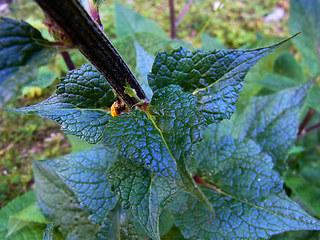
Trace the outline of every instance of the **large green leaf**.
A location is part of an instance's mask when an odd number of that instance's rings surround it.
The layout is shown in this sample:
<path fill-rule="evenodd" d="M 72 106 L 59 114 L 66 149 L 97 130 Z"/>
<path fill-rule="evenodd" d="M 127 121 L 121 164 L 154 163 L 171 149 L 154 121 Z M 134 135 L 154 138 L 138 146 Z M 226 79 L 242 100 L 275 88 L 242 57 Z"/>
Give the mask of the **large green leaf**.
<path fill-rule="evenodd" d="M 154 93 L 148 112 L 134 111 L 114 118 L 109 121 L 105 138 L 104 143 L 111 147 L 116 148 L 127 160 L 116 164 L 110 173 L 114 183 L 115 190 L 119 190 L 123 206 L 130 208 L 134 216 L 142 225 L 150 236 L 159 239 L 159 217 L 163 209 L 167 203 L 181 188 L 192 193 L 208 205 L 206 199 L 196 186 L 193 180 L 187 170 L 186 161 L 194 149 L 195 144 L 201 140 L 201 134 L 204 122 L 202 117 L 196 106 L 196 97 L 189 93 L 184 93 L 179 86 L 169 86 Z M 129 199 L 123 196 L 129 196 Z M 145 211 L 139 211 L 140 208 Z"/>
<path fill-rule="evenodd" d="M 139 32 L 148 32 L 157 34 L 161 36 L 166 36 L 166 33 L 162 29 L 157 23 L 142 16 L 138 13 L 133 10 L 130 9 L 117 2 L 115 4 L 115 25 L 117 38 L 121 38 L 134 33 Z"/>
<path fill-rule="evenodd" d="M 275 165 L 275 168 L 282 173 L 286 165 L 286 156 L 289 148 L 296 138 L 299 124 L 299 117 L 302 105 L 305 99 L 311 83 L 307 83 L 294 88 L 291 88 L 271 95 L 260 97 L 254 97 L 247 103 L 245 108 L 240 113 L 236 113 L 232 118 L 231 121 L 225 121 L 218 125 L 212 125 L 211 128 L 218 128 L 217 136 L 230 135 L 237 139 L 253 139 L 262 147 L 263 151 L 272 157 Z"/>
<path fill-rule="evenodd" d="M 65 131 L 68 134 L 73 134 L 90 143 L 96 143 L 103 137 L 107 122 L 111 116 L 105 108 L 109 108 L 115 99 L 112 91 L 109 85 L 103 76 L 99 74 L 97 70 L 90 65 L 84 64 L 81 68 L 68 72 L 67 77 L 62 79 L 62 83 L 58 87 L 56 93 L 46 100 L 38 104 L 25 108 L 14 110 L 28 114 L 35 114 L 55 120 L 61 124 L 61 129 Z"/>
<path fill-rule="evenodd" d="M 90 214 L 89 220 L 96 224 L 101 224 L 106 214 L 114 208 L 116 200 L 115 195 L 111 191 L 107 176 L 104 174 L 117 158 L 117 153 L 109 149 L 102 145 L 98 145 L 88 150 L 71 154 L 56 159 L 44 161 L 46 164 L 52 168 L 55 172 L 61 178 L 68 188 L 70 188 L 74 193 L 78 201 L 87 209 Z"/>
<path fill-rule="evenodd" d="M 32 77 L 36 76 L 36 68 L 48 62 L 56 52 L 56 48 L 50 48 L 47 40 L 43 39 L 40 32 L 24 21 L 21 22 L 0 16 L 0 100 L 0 105 L 3 105 L 22 85 L 31 81 Z"/>
<path fill-rule="evenodd" d="M 282 189 L 283 183 L 280 179 L 279 174 L 272 170 L 273 166 L 272 159 L 261 151 L 261 148 L 253 141 L 247 141 L 235 140 L 230 137 L 221 138 L 218 142 L 212 139 L 215 137 L 215 131 L 207 131 L 203 140 L 197 150 L 196 157 L 200 162 L 197 176 L 208 186 L 203 190 L 215 209 L 215 216 L 208 212 L 198 200 L 186 193 L 178 199 L 173 207 L 176 214 L 176 223 L 184 235 L 188 239 L 248 239 L 267 238 L 271 235 L 290 230 L 320 230 L 320 222 L 307 214 L 295 203 L 287 197 Z"/>
<path fill-rule="evenodd" d="M 319 33 L 320 25 L 320 2 L 317 0 L 290 0 L 290 16 L 289 23 L 290 29 L 292 33 L 302 32 L 301 36 L 300 36 L 293 40 L 294 43 L 303 56 L 302 63 L 308 70 L 311 76 L 315 76 L 320 73 L 320 31 Z"/>
<path fill-rule="evenodd" d="M 166 51 L 158 54 L 155 59 L 152 69 L 152 71 L 149 75 L 149 83 L 152 89 L 155 90 L 173 84 L 183 87 L 184 91 L 191 92 L 197 96 L 200 110 L 206 117 L 208 123 L 218 122 L 226 118 L 230 118 L 231 114 L 235 111 L 235 103 L 238 99 L 239 93 L 242 90 L 243 80 L 246 74 L 254 65 L 261 58 L 280 46 L 284 41 L 269 47 L 251 50 L 219 50 L 206 52 L 201 50 L 190 51 L 189 49 L 177 49 L 170 52 Z"/>
<path fill-rule="evenodd" d="M 34 161 L 34 170 L 36 185 L 36 192 L 38 200 L 38 205 L 41 209 L 44 215 L 57 226 L 59 226 L 59 230 L 65 235 L 67 235 L 66 239 L 95 239 L 94 237 L 97 227 L 98 226 L 92 224 L 88 219 L 89 215 L 87 211 L 83 209 L 80 203 L 77 199 L 72 190 L 65 185 L 62 180 L 45 162 L 39 161 Z"/>

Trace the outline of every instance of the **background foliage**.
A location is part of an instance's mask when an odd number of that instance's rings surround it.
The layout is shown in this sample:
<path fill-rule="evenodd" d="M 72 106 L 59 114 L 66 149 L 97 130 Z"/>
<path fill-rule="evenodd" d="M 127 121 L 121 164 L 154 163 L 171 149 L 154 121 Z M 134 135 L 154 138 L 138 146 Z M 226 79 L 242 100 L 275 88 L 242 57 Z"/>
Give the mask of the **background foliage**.
<path fill-rule="evenodd" d="M 202 36 L 201 41 L 195 42 L 193 46 L 203 47 L 207 49 L 230 47 L 241 47 L 252 48 L 274 43 L 278 37 L 303 30 L 309 30 L 303 37 L 299 36 L 293 40 L 294 45 L 288 45 L 267 57 L 247 75 L 245 88 L 238 104 L 239 111 L 256 115 L 259 121 L 259 110 L 250 105 L 245 107 L 248 102 L 264 101 L 269 102 L 267 95 L 296 86 L 312 78 L 316 79 L 315 84 L 312 88 L 308 97 L 300 120 L 296 119 L 297 109 L 293 109 L 289 106 L 284 106 L 280 116 L 292 125 L 282 126 L 285 130 L 296 128 L 310 107 L 319 110 L 319 89 L 317 76 L 319 67 L 319 57 L 317 50 L 319 37 L 314 30 L 319 28 L 317 18 L 317 1 L 312 1 L 308 8 L 304 8 L 303 1 L 292 1 L 289 13 L 289 1 L 273 2 L 238 1 L 236 5 L 226 1 L 222 10 L 215 14 L 210 25 Z M 59 127 L 50 121 L 43 121 L 33 117 L 28 117 L 6 112 L 1 112 L 1 144 L 0 153 L 3 157 L 0 167 L 3 174 L 2 181 L 1 197 L 4 205 L 9 200 L 16 196 L 8 193 L 23 193 L 32 186 L 33 180 L 29 165 L 32 159 L 54 158 L 65 153 L 85 148 L 86 144 L 81 143 L 73 138 L 67 139 L 65 135 L 58 130 Z M 128 9 L 120 5 L 109 2 L 102 5 L 101 14 L 107 35 L 113 37 L 115 45 L 139 78 L 144 80 L 147 74 L 141 70 L 144 65 L 151 66 L 155 53 L 161 49 L 182 46 L 191 46 L 187 41 L 171 40 L 164 33 L 169 31 L 169 20 L 166 1 L 153 1 L 144 3 L 128 3 L 144 16 L 156 20 L 161 27 L 133 13 Z M 287 192 L 291 198 L 298 202 L 313 216 L 320 217 L 317 196 L 319 186 L 319 142 L 320 132 L 316 130 L 295 140 L 296 131 L 291 134 L 291 138 L 282 141 L 278 148 L 282 150 L 290 146 L 289 142 L 296 145 L 290 148 L 291 155 L 280 164 L 279 168 L 289 162 L 289 168 L 284 178 Z M 59 76 L 63 76 L 68 71 L 60 57 L 55 57 L 50 63 L 48 69 L 34 73 L 34 79 L 45 79 L 43 83 L 28 80 L 23 83 L 22 95 L 8 103 L 6 107 L 22 107 L 43 100 L 54 91 L 54 86 L 47 87 L 50 81 L 58 84 L 57 78 L 50 73 L 54 72 Z M 194 1 L 194 3 L 179 25 L 178 32 L 178 37 L 192 42 L 197 32 L 199 32 L 212 13 L 210 3 L 206 1 Z M 43 17 L 34 14 L 30 15 L 25 9 L 32 8 L 34 3 L 26 1 L 12 4 L 13 10 L 8 15 L 25 19 L 42 30 L 43 36 L 49 38 L 45 28 L 40 24 Z M 276 24 L 267 22 L 266 17 L 273 11 L 275 6 L 282 7 L 285 11 L 284 17 Z M 288 238 L 305 239 L 319 236 L 317 232 L 288 233 L 273 238 L 284 239 Z M 71 56 L 79 68 L 85 60 L 75 51 Z M 224 129 L 234 129 L 232 137 L 241 139 L 241 131 L 233 127 L 228 126 Z M 312 126 L 319 121 L 319 115 L 316 111 L 308 126 Z M 263 139 L 264 133 L 259 134 L 252 132 L 251 136 L 260 144 L 259 139 Z M 177 1 L 176 7 L 177 11 L 183 8 L 185 1 Z M 83 221 L 84 225 L 88 224 L 85 216 L 81 216 L 74 221 Z M 249 122 L 236 115 L 233 121 Z M 250 100 L 250 96 L 266 96 L 266 98 L 257 98 Z M 270 146 L 264 146 L 272 153 Z M 223 125 L 218 131 L 224 132 Z M 35 169 L 43 167 L 40 163 Z M 290 12 L 289 28 L 287 23 Z M 150 88 L 148 95 L 153 95 Z M 270 33 L 277 37 L 269 37 Z M 131 26 L 126 29 L 121 26 Z M 252 143 L 246 143 L 253 148 Z M 46 77 L 39 77 L 42 73 Z M 276 141 L 276 137 L 269 142 Z M 24 166 L 19 169 L 15 166 Z M 42 220 L 37 224 L 46 222 Z M 115 21 L 111 21 L 114 15 Z M 211 36 L 217 36 L 214 40 Z M 68 230 L 67 224 L 64 230 Z M 174 227 L 171 231 L 177 231 Z"/>

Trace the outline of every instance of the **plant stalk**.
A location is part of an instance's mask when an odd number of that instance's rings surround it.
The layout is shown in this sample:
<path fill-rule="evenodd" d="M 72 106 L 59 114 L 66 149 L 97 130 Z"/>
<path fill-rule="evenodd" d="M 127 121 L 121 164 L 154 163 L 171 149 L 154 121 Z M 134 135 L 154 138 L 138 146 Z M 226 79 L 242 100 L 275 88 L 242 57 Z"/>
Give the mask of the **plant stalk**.
<path fill-rule="evenodd" d="M 61 54 L 67 66 L 69 71 L 75 69 L 75 66 L 71 58 L 69 53 L 66 51 L 62 51 Z"/>
<path fill-rule="evenodd" d="M 171 30 L 170 34 L 172 39 L 175 39 L 176 37 L 176 30 L 175 19 L 174 4 L 174 0 L 169 0 L 169 4 L 170 16 L 170 22 Z"/>
<path fill-rule="evenodd" d="M 313 116 L 316 112 L 315 110 L 311 108 L 308 112 L 303 120 L 300 125 L 299 128 L 297 136 L 297 138 L 302 137 L 300 136 L 305 135 L 305 129 L 308 123 L 309 123 Z"/>
<path fill-rule="evenodd" d="M 74 0 L 56 0 L 52 1 L 42 0 L 35 0 L 43 10 L 65 33 L 71 40 L 73 45 L 77 47 L 82 53 L 97 69 L 107 80 L 111 86 L 127 105 L 131 108 L 138 103 L 137 99 L 124 93 L 127 82 L 133 90 L 135 90 L 139 99 L 147 101 L 147 98 L 143 90 L 126 64 L 109 40 L 100 29 L 99 27 L 89 16 L 78 1 Z"/>
<path fill-rule="evenodd" d="M 193 4 L 193 0 L 189 0 L 189 2 L 185 4 L 185 5 L 183 9 L 179 14 L 178 18 L 175 21 L 175 27 L 177 27 L 182 19 L 189 10 L 192 4 Z"/>

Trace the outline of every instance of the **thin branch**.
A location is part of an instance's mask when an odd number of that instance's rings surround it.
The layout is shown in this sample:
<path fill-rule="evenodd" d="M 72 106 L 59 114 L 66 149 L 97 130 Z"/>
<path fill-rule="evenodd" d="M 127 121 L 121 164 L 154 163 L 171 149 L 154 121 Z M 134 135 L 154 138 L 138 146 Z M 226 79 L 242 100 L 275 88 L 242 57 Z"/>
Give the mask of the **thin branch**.
<path fill-rule="evenodd" d="M 303 120 L 300 125 L 299 128 L 297 135 L 297 139 L 298 138 L 305 134 L 303 134 L 307 125 L 310 121 L 316 112 L 314 109 L 310 108 L 308 112 Z"/>
<path fill-rule="evenodd" d="M 75 69 L 75 66 L 71 58 L 69 53 L 66 51 L 62 51 L 61 54 L 67 66 L 69 71 Z"/>
<path fill-rule="evenodd" d="M 320 122 L 310 127 L 303 130 L 300 134 L 299 136 L 298 134 L 298 138 L 300 138 L 311 132 L 315 130 L 320 129 Z"/>
<path fill-rule="evenodd" d="M 148 100 L 144 92 L 127 65 L 108 39 L 100 29 L 99 27 L 89 16 L 78 1 L 74 0 L 56 0 L 52 1 L 44 0 L 35 0 L 49 17 L 62 29 L 71 40 L 73 45 L 76 46 L 107 80 L 111 86 L 115 91 L 131 109 L 139 100 L 124 93 L 127 82 L 136 92 L 139 99 Z"/>
<path fill-rule="evenodd" d="M 192 4 L 193 4 L 193 0 L 189 0 L 189 2 L 185 4 L 184 8 L 183 9 L 179 14 L 178 18 L 175 21 L 175 27 L 177 27 L 184 16 L 189 10 Z"/>
<path fill-rule="evenodd" d="M 174 4 L 174 0 L 169 0 L 169 4 L 170 16 L 170 22 L 171 30 L 170 34 L 172 39 L 176 38 L 176 30 L 175 19 Z"/>

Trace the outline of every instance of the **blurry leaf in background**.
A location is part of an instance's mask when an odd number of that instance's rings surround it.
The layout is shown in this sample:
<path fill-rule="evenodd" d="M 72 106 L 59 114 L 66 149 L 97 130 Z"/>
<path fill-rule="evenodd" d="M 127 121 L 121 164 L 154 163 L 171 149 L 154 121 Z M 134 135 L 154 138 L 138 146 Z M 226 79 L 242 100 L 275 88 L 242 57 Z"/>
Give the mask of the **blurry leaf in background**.
<path fill-rule="evenodd" d="M 320 151 L 316 151 L 311 154 L 306 154 L 299 159 L 299 170 L 288 171 L 285 178 L 285 182 L 288 187 L 293 191 L 295 197 L 297 197 L 299 201 L 302 201 L 305 206 L 309 209 L 311 213 L 320 218 L 320 201 L 319 203 L 320 195 Z"/>
<path fill-rule="evenodd" d="M 9 18 L 0 17 L 0 93 L 0 107 L 14 95 L 22 85 L 30 82 L 37 74 L 37 67 L 44 65 L 56 54 L 56 49 L 49 47 L 47 40 L 43 39 L 40 32 L 24 21 L 20 22 Z"/>
<path fill-rule="evenodd" d="M 36 205 L 36 199 L 34 191 L 29 191 L 29 192 L 19 197 L 12 201 L 7 205 L 0 210 L 0 239 L 14 240 L 33 239 L 42 239 L 43 231 L 47 222 L 42 215 L 39 209 Z"/>
<path fill-rule="evenodd" d="M 142 16 L 133 10 L 124 6 L 116 1 L 115 4 L 115 25 L 117 38 L 121 38 L 134 33 L 139 32 L 146 32 L 153 33 L 157 34 L 161 36 L 166 36 L 166 34 L 159 25 L 155 22 Z"/>
<path fill-rule="evenodd" d="M 211 50 L 226 49 L 227 49 L 225 45 L 220 42 L 217 38 L 214 38 L 210 36 L 206 33 L 205 32 L 201 35 L 202 49 L 207 51 Z"/>
<path fill-rule="evenodd" d="M 297 82 L 293 79 L 277 74 L 273 73 L 266 73 L 264 77 L 260 80 L 256 82 L 262 85 L 266 88 L 272 90 L 273 92 L 277 92 L 283 90 L 287 88 L 290 88 L 298 85 L 298 82 Z"/>
<path fill-rule="evenodd" d="M 137 59 L 136 61 L 136 65 L 137 79 L 146 94 L 146 95 L 150 100 L 152 97 L 153 93 L 148 83 L 147 74 L 152 71 L 151 70 L 154 59 L 155 58 L 148 53 L 136 42 L 134 42 L 134 43 L 136 50 Z"/>
<path fill-rule="evenodd" d="M 22 89 L 22 93 L 23 95 L 27 95 L 31 92 L 33 88 L 37 88 L 42 89 L 47 87 L 51 85 L 57 77 L 55 73 L 52 72 L 49 68 L 44 66 L 45 67 L 40 67 L 38 70 L 38 74 L 36 78 L 29 83 L 24 85 Z"/>
<path fill-rule="evenodd" d="M 70 151 L 74 152 L 72 153 L 82 151 L 91 147 L 92 147 L 92 144 L 87 143 L 89 142 L 84 141 L 73 135 L 67 135 L 67 137 L 68 139 L 71 144 L 72 150 Z"/>
<path fill-rule="evenodd" d="M 273 72 L 286 77 L 293 79 L 297 82 L 297 85 L 302 83 L 306 81 L 306 77 L 304 73 L 304 71 L 302 67 L 290 52 L 284 52 L 283 54 L 276 58 L 273 68 Z"/>
<path fill-rule="evenodd" d="M 320 87 L 319 82 L 317 85 L 313 86 L 309 93 L 307 100 L 308 106 L 312 107 L 313 108 L 319 112 L 320 112 Z M 317 81 L 316 82 L 317 84 Z"/>
<path fill-rule="evenodd" d="M 274 62 L 278 56 L 287 51 L 290 46 L 290 42 L 286 42 L 288 43 L 283 44 L 280 48 L 264 57 L 263 61 L 258 62 L 248 73 L 245 78 L 243 91 L 239 94 L 241 95 L 243 100 L 245 98 L 247 99 L 255 95 L 260 91 L 262 87 L 257 81 L 262 80 L 266 73 L 273 73 Z M 277 37 L 265 37 L 258 40 L 251 44 L 244 46 L 249 49 L 253 49 L 262 47 L 270 45 L 281 40 L 281 38 Z"/>
<path fill-rule="evenodd" d="M 320 73 L 320 12 L 320 2 L 317 0 L 290 0 L 290 15 L 289 24 L 290 30 L 292 34 L 299 32 L 302 32 L 302 34 L 294 39 L 293 38 L 293 42 L 299 51 L 302 55 L 302 63 L 304 67 L 308 69 L 309 74 L 313 77 Z"/>

